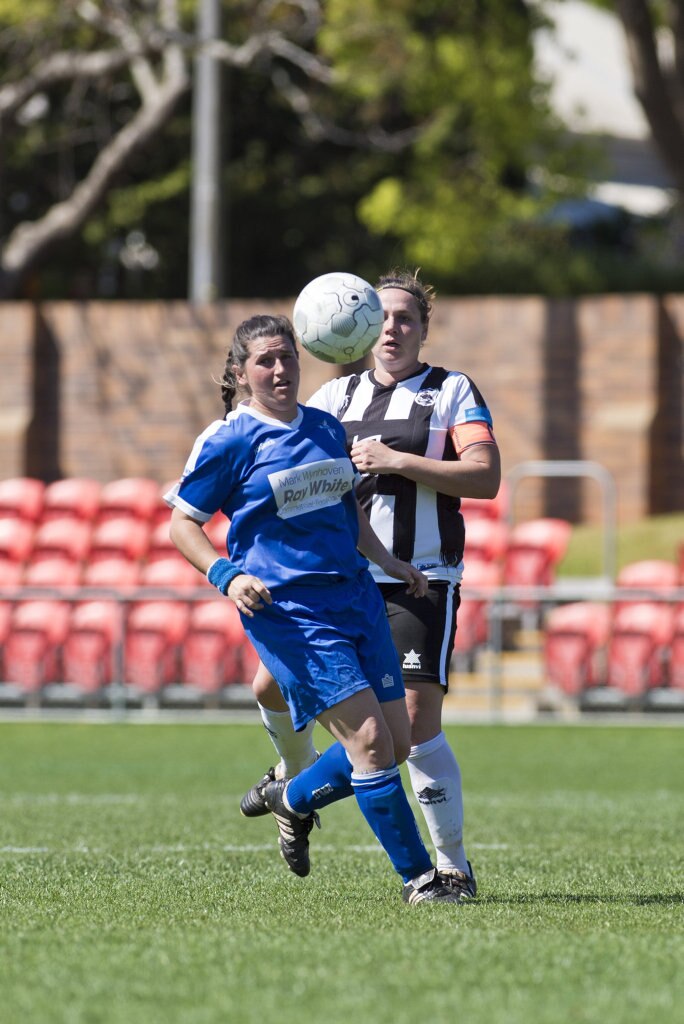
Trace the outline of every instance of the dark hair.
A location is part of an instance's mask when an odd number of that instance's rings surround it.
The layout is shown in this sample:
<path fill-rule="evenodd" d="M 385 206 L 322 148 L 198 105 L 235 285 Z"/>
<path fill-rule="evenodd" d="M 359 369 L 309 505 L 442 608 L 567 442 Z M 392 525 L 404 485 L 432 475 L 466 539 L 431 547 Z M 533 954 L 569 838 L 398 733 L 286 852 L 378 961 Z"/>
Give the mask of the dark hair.
<path fill-rule="evenodd" d="M 287 338 L 291 341 L 296 354 L 297 348 L 293 326 L 286 316 L 278 315 L 257 314 L 241 322 L 236 329 L 231 347 L 228 353 L 222 378 L 218 382 L 221 387 L 221 393 L 226 413 L 232 409 L 233 400 L 238 390 L 238 386 L 233 366 L 237 366 L 239 370 L 243 368 L 250 354 L 250 343 L 258 338 L 282 336 Z"/>
<path fill-rule="evenodd" d="M 436 294 L 434 287 L 421 281 L 419 277 L 420 267 L 412 272 L 408 270 L 394 269 L 381 276 L 375 286 L 376 292 L 386 288 L 396 288 L 409 292 L 416 300 L 420 310 L 421 321 L 424 327 L 428 325 L 433 308 L 432 304 Z"/>

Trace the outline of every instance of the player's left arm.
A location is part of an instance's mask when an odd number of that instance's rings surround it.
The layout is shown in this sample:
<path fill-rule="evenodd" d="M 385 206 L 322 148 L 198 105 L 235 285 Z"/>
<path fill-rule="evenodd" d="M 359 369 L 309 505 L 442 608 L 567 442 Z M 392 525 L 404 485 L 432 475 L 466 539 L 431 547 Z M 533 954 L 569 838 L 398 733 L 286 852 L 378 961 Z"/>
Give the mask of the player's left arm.
<path fill-rule="evenodd" d="M 407 583 L 407 593 L 412 594 L 417 597 L 422 597 L 426 595 L 428 588 L 428 579 L 424 574 L 409 563 L 396 558 L 389 553 L 373 529 L 363 508 L 356 498 L 359 526 L 359 535 L 357 545 L 360 552 L 367 558 L 379 566 L 387 575 Z"/>
<path fill-rule="evenodd" d="M 379 441 L 368 439 L 361 440 L 353 446 L 350 453 L 355 466 L 363 473 L 386 474 L 399 474 L 423 486 L 453 497 L 494 498 L 498 491 L 501 479 L 501 464 L 499 450 L 488 423 L 473 421 L 450 429 L 450 433 L 458 458 L 452 461 L 444 461 L 395 450 Z"/>

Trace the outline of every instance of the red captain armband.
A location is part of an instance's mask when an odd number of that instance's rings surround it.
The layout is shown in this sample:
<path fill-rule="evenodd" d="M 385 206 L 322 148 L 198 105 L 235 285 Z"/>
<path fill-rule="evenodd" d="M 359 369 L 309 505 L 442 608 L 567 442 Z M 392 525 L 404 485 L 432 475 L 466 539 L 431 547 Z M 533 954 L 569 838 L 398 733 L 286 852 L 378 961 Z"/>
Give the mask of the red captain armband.
<path fill-rule="evenodd" d="M 456 453 L 459 455 L 467 448 L 477 444 L 496 444 L 492 429 L 489 423 L 482 421 L 473 421 L 451 427 L 449 432 L 453 442 Z"/>

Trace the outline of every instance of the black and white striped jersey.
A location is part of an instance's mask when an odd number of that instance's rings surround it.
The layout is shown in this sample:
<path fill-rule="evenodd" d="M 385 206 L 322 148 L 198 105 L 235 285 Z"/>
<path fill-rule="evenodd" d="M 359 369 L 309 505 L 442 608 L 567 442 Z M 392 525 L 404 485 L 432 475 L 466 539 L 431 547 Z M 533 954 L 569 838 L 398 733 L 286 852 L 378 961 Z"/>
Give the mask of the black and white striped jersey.
<path fill-rule="evenodd" d="M 468 424 L 486 425 L 491 443 L 491 415 L 479 390 L 465 374 L 423 364 L 413 376 L 388 386 L 377 383 L 373 370 L 329 381 L 313 394 L 308 403 L 335 415 L 345 426 L 348 450 L 356 440 L 376 439 L 394 449 L 439 460 L 454 460 L 470 442 L 455 447 L 453 437 L 458 438 L 459 427 L 468 435 Z M 458 499 L 434 491 L 397 474 L 364 474 L 356 491 L 375 531 L 387 549 L 396 557 L 412 563 L 432 579 L 459 581 L 461 577 L 465 530 Z M 392 582 L 377 565 L 370 564 L 376 582 Z"/>

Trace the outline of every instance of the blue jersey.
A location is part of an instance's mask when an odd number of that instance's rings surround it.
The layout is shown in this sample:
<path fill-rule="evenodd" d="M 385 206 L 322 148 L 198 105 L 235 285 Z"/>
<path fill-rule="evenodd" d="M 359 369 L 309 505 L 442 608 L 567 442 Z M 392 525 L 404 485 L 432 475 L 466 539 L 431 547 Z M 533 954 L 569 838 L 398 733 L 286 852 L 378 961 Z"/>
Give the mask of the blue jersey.
<path fill-rule="evenodd" d="M 207 427 L 196 440 L 179 484 L 164 498 L 199 522 L 206 522 L 220 509 L 230 520 L 227 543 L 230 559 L 244 572 L 258 576 L 270 589 L 290 583 L 317 584 L 336 579 L 351 579 L 369 564 L 357 549 L 358 523 L 354 486 L 358 475 L 345 450 L 345 430 L 333 416 L 320 410 L 299 406 L 296 419 L 288 424 L 268 417 L 240 404 L 236 410 Z"/>

